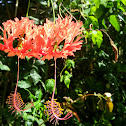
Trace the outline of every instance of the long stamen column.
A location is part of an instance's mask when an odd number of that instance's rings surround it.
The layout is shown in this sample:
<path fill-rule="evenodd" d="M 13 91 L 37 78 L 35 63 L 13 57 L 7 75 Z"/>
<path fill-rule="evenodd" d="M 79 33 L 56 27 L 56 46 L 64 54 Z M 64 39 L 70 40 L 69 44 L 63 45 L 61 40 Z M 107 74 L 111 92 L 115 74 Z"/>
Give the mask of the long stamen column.
<path fill-rule="evenodd" d="M 49 121 L 53 123 L 54 124 L 55 122 L 55 125 L 58 124 L 58 120 L 66 120 L 73 116 L 72 113 L 72 111 L 69 111 L 66 115 L 65 117 L 61 118 L 60 118 L 63 113 L 63 109 L 61 107 L 59 102 L 56 102 L 56 98 L 55 100 L 54 97 L 56 86 L 56 59 L 55 62 L 55 72 L 54 76 L 55 82 L 54 88 L 52 96 L 51 101 L 48 100 L 45 104 L 47 104 L 45 106 L 47 110 L 46 109 L 46 113 L 49 117 Z"/>

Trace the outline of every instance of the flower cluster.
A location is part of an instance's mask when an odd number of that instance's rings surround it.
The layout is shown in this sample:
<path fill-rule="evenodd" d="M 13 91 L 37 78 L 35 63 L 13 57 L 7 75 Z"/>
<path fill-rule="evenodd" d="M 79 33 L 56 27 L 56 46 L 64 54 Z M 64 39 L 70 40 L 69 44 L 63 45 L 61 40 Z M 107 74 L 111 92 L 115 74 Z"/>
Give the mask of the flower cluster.
<path fill-rule="evenodd" d="M 72 17 L 68 16 L 67 16 L 63 19 L 59 16 L 55 23 L 47 19 L 43 26 L 39 24 L 39 26 L 35 25 L 33 20 L 30 20 L 26 17 L 20 19 L 16 18 L 13 20 L 15 21 L 9 20 L 8 21 L 3 23 L 3 29 L 1 26 L 0 29 L 3 33 L 3 34 L 4 35 L 0 36 L 0 40 L 3 40 L 3 43 L 0 43 L 0 50 L 4 51 L 4 52 L 8 53 L 8 56 L 13 56 L 17 55 L 18 57 L 18 67 L 17 82 L 14 95 L 11 93 L 8 97 L 7 102 L 10 107 L 10 111 L 11 109 L 13 114 L 13 112 L 20 112 L 34 106 L 32 102 L 26 106 L 22 99 L 21 100 L 21 96 L 17 91 L 17 89 L 19 77 L 19 58 L 24 59 L 26 55 L 28 58 L 34 57 L 43 60 L 47 59 L 49 60 L 54 58 L 55 62 L 55 83 L 53 92 L 52 97 L 50 101 L 47 101 L 45 106 L 47 109 L 46 111 L 50 121 L 51 122 L 55 123 L 55 125 L 58 124 L 58 120 L 66 120 L 72 117 L 72 113 L 71 109 L 65 116 L 66 117 L 60 118 L 60 117 L 63 113 L 63 109 L 61 108 L 60 103 L 55 101 L 54 96 L 56 85 L 56 59 L 59 58 L 67 58 L 67 56 L 74 56 L 74 52 L 81 49 L 81 45 L 83 41 L 82 39 L 81 41 L 82 27 L 83 23 L 81 22 L 76 22 L 72 21 Z"/>
<path fill-rule="evenodd" d="M 67 58 L 67 56 L 74 56 L 74 52 L 81 49 L 81 45 L 83 41 L 79 39 L 81 39 L 82 38 L 77 36 L 81 34 L 82 29 L 81 28 L 83 24 L 81 23 L 83 22 L 76 22 L 72 21 L 72 17 L 67 16 L 63 19 L 62 20 L 59 16 L 56 22 L 57 23 L 52 22 L 47 19 L 45 24 L 43 25 L 45 26 L 38 25 L 40 26 L 35 25 L 33 20 L 29 20 L 26 16 L 20 20 L 16 17 L 14 21 L 10 20 L 7 20 L 9 21 L 2 23 L 4 28 L 0 27 L 0 31 L 1 29 L 3 33 L 3 36 L 0 36 L 0 40 L 3 40 L 4 44 L 0 43 L 0 50 L 2 50 L 9 54 L 7 55 L 9 56 L 13 56 L 17 55 L 18 57 L 22 59 L 26 56 L 30 58 L 35 57 L 39 59 L 42 57 L 42 60 L 48 59 L 49 60 L 53 58 L 55 59 L 60 58 Z"/>

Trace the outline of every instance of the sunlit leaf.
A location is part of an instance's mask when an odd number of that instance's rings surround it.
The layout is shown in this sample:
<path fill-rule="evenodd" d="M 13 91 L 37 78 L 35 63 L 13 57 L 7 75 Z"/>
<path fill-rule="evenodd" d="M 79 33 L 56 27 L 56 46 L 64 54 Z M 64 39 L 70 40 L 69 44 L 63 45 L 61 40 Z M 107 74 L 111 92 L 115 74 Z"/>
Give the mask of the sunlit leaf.
<path fill-rule="evenodd" d="M 89 19 L 91 19 L 93 26 L 98 27 L 99 27 L 98 20 L 97 18 L 93 16 L 89 16 Z"/>
<path fill-rule="evenodd" d="M 102 39 L 103 35 L 101 31 L 97 31 L 93 30 L 92 33 L 92 40 L 95 45 L 97 44 L 98 48 L 100 48 L 102 41 L 103 43 L 103 37 Z"/>
<path fill-rule="evenodd" d="M 23 88 L 27 88 L 31 87 L 31 84 L 27 82 L 22 80 L 23 81 L 18 81 L 18 87 Z"/>
<path fill-rule="evenodd" d="M 2 65 L 4 64 L 0 65 L 0 70 L 10 71 L 10 68 L 6 65 Z"/>
<path fill-rule="evenodd" d="M 114 28 L 118 31 L 120 31 L 120 26 L 118 21 L 116 17 L 116 15 L 111 15 L 109 19 L 110 22 Z"/>
<path fill-rule="evenodd" d="M 125 6 L 126 4 L 126 0 L 121 0 L 121 1 Z"/>

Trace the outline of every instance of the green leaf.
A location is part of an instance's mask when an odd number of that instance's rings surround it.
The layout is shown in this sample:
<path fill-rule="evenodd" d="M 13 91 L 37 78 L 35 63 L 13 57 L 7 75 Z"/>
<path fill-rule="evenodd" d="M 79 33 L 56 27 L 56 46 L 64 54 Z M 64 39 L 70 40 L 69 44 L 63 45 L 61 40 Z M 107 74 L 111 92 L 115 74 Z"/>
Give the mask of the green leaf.
<path fill-rule="evenodd" d="M 18 81 L 18 87 L 23 88 L 27 88 L 31 87 L 31 84 L 27 82 L 22 80 L 23 81 Z"/>
<path fill-rule="evenodd" d="M 3 64 L 0 60 L 0 70 L 10 71 L 10 69 L 7 65 L 3 65 Z"/>
<path fill-rule="evenodd" d="M 39 99 L 37 100 L 41 100 L 41 99 L 43 95 L 42 91 L 40 89 L 35 92 L 35 97 Z"/>
<path fill-rule="evenodd" d="M 108 58 L 109 56 L 107 53 L 102 50 L 99 52 L 99 56 L 103 56 L 104 58 Z"/>
<path fill-rule="evenodd" d="M 92 22 L 93 26 L 98 27 L 99 27 L 98 20 L 98 19 L 93 16 L 89 16 L 89 18 Z"/>
<path fill-rule="evenodd" d="M 41 119 L 38 119 L 37 117 L 36 121 L 39 125 L 43 126 L 47 126 L 42 122 L 45 122 Z M 43 124 L 42 125 L 42 123 L 43 123 Z"/>
<path fill-rule="evenodd" d="M 87 15 L 88 17 L 90 10 L 91 12 L 91 8 L 88 8 L 84 9 L 85 10 L 81 13 Z"/>
<path fill-rule="evenodd" d="M 44 89 L 45 91 L 46 89 L 46 87 L 43 81 L 40 80 L 41 83 Z"/>
<path fill-rule="evenodd" d="M 38 66 L 44 65 L 46 63 L 42 60 L 36 60 L 35 64 Z"/>
<path fill-rule="evenodd" d="M 25 88 L 26 91 L 28 91 L 30 96 L 29 95 L 30 99 L 34 98 L 32 99 L 36 99 L 36 98 L 29 90 Z"/>
<path fill-rule="evenodd" d="M 26 80 L 27 80 L 30 75 L 30 72 L 26 72 L 28 73 L 25 73 L 23 78 Z"/>
<path fill-rule="evenodd" d="M 96 6 L 93 6 L 91 9 L 91 13 L 94 13 L 96 10 L 97 9 Z"/>
<path fill-rule="evenodd" d="M 125 6 L 126 4 L 126 0 L 121 0 L 121 1 Z"/>
<path fill-rule="evenodd" d="M 55 80 L 53 79 L 49 79 L 48 80 L 47 79 L 45 83 L 46 87 L 47 91 L 48 90 L 50 94 L 52 94 L 54 87 Z"/>
<path fill-rule="evenodd" d="M 30 71 L 30 75 L 33 81 L 34 85 L 35 85 L 40 81 L 41 77 L 36 71 L 37 70 L 33 69 Z"/>
<path fill-rule="evenodd" d="M 60 82 L 63 82 L 64 78 L 64 76 L 63 74 L 60 78 Z"/>
<path fill-rule="evenodd" d="M 104 9 L 105 9 L 103 5 L 98 8 L 97 9 L 95 12 L 95 16 L 97 19 L 101 17 L 103 15 L 104 11 Z"/>
<path fill-rule="evenodd" d="M 45 1 L 41 1 L 39 2 L 43 5 L 47 5 L 47 2 Z"/>
<path fill-rule="evenodd" d="M 69 70 L 71 67 L 72 65 L 72 68 L 75 68 L 75 62 L 73 60 L 69 59 L 66 61 L 66 64 Z"/>
<path fill-rule="evenodd" d="M 106 30 L 107 28 L 107 27 L 105 23 L 105 19 L 102 20 L 102 25 L 103 25 Z"/>
<path fill-rule="evenodd" d="M 105 6 L 107 5 L 107 1 L 109 0 L 100 0 L 101 4 Z"/>
<path fill-rule="evenodd" d="M 63 76 L 68 76 L 68 78 L 71 78 L 73 76 L 66 70 L 64 73 L 66 74 Z"/>
<path fill-rule="evenodd" d="M 100 4 L 100 0 L 94 0 L 96 7 L 99 8 Z"/>
<path fill-rule="evenodd" d="M 39 24 L 39 19 L 35 17 L 31 16 L 28 16 L 29 19 L 33 19 L 35 22 L 35 24 Z"/>
<path fill-rule="evenodd" d="M 67 88 L 69 89 L 70 81 L 69 77 L 67 76 L 64 77 L 64 82 Z"/>
<path fill-rule="evenodd" d="M 97 45 L 99 49 L 103 40 L 102 36 L 103 38 L 103 35 L 101 31 L 94 31 L 93 29 L 92 34 L 92 40 L 95 46 L 97 43 Z"/>
<path fill-rule="evenodd" d="M 4 64 L 0 65 L 0 68 L 1 70 L 10 71 L 10 68 L 6 65 L 2 65 Z"/>
<path fill-rule="evenodd" d="M 116 17 L 116 15 L 111 15 L 109 19 L 110 22 L 114 28 L 118 31 L 120 31 L 120 26 L 118 21 Z"/>
<path fill-rule="evenodd" d="M 106 66 L 103 62 L 103 61 L 99 62 L 98 63 L 99 68 L 102 66 Z"/>

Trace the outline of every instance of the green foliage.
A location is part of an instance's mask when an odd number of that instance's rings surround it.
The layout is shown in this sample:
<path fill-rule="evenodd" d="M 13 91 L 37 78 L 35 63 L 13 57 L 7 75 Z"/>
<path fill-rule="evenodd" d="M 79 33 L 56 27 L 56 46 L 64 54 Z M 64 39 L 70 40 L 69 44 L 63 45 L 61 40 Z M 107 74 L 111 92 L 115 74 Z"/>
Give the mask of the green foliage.
<path fill-rule="evenodd" d="M 73 76 L 67 71 L 63 72 L 66 74 L 64 75 L 62 75 L 60 79 L 60 82 L 64 81 L 65 84 L 68 89 L 70 84 L 70 78 Z"/>
<path fill-rule="evenodd" d="M 37 72 L 35 69 L 32 69 L 30 72 L 30 77 L 31 77 L 34 84 L 35 85 L 40 81 L 41 77 Z"/>
<path fill-rule="evenodd" d="M 50 94 L 52 94 L 54 87 L 55 80 L 53 79 L 50 79 L 46 80 L 45 84 L 47 91 L 49 91 Z"/>
<path fill-rule="evenodd" d="M 101 31 L 92 31 L 92 40 L 95 46 L 97 43 L 97 45 L 99 49 L 103 40 L 102 38 L 103 36 Z"/>
<path fill-rule="evenodd" d="M 117 19 L 116 16 L 117 15 L 110 15 L 110 19 L 109 20 L 110 22 L 117 31 L 120 31 L 120 24 L 119 24 Z"/>
<path fill-rule="evenodd" d="M 10 68 L 6 65 L 2 64 L 1 60 L 0 63 L 0 70 L 10 71 Z"/>
<path fill-rule="evenodd" d="M 70 67 L 75 68 L 75 62 L 72 60 L 68 59 L 67 61 L 66 59 L 66 65 L 68 69 L 72 68 Z"/>
<path fill-rule="evenodd" d="M 23 88 L 27 88 L 31 87 L 31 84 L 27 82 L 22 80 L 23 81 L 18 81 L 18 87 Z"/>

